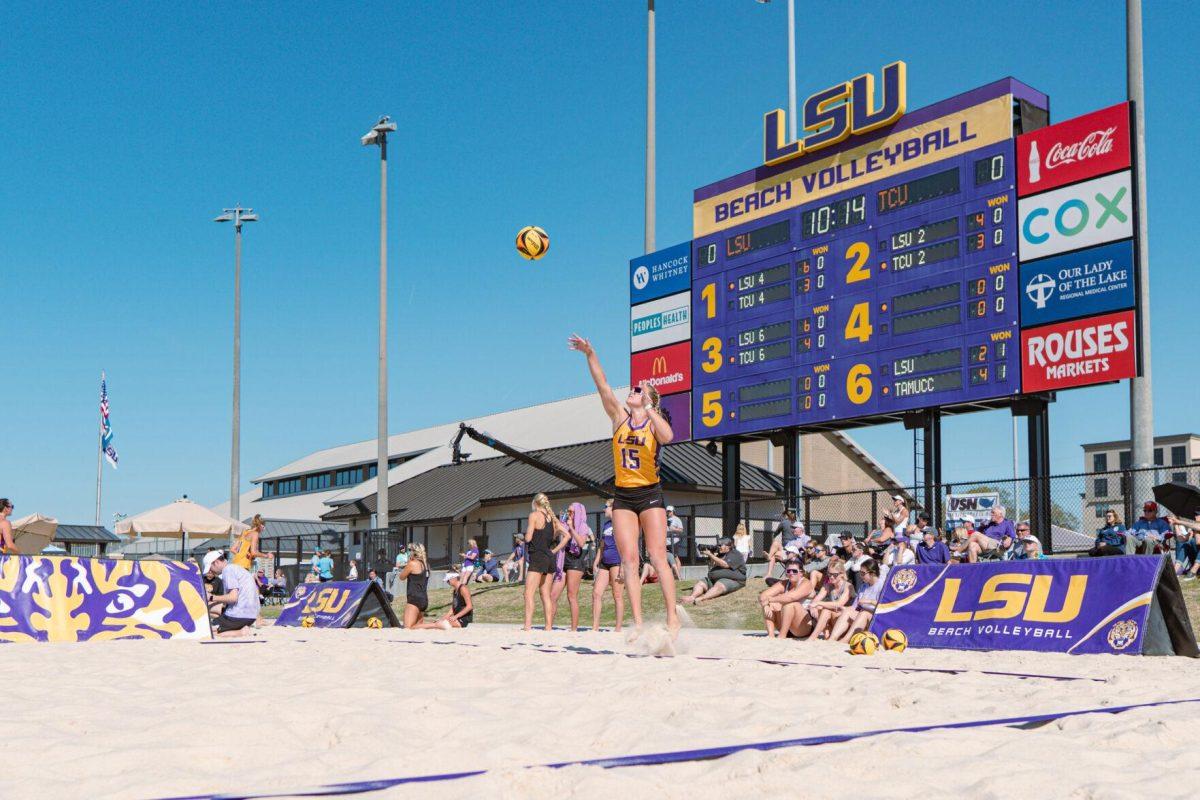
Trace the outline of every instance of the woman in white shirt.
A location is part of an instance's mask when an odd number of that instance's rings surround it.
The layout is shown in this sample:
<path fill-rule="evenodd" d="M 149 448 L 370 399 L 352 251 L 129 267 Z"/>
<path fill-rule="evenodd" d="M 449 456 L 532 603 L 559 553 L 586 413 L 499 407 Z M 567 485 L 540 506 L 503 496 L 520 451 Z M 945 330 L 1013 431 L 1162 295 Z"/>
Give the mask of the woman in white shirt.
<path fill-rule="evenodd" d="M 750 536 L 744 523 L 739 523 L 737 526 L 733 535 L 734 548 L 744 556 L 747 560 L 750 558 L 752 547 L 752 541 Z"/>

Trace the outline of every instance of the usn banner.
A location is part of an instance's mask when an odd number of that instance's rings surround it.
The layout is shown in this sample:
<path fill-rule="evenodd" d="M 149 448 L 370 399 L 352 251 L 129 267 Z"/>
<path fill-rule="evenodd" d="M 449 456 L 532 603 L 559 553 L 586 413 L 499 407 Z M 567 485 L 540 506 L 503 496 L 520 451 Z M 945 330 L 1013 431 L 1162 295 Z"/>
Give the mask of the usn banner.
<path fill-rule="evenodd" d="M 61 556 L 0 556 L 0 642 L 72 642 L 119 639 L 210 639 L 212 635 L 205 594 L 198 568 L 193 564 L 165 561 L 132 561 Z"/>
<path fill-rule="evenodd" d="M 899 567 L 888 572 L 871 629 L 876 635 L 895 627 L 907 634 L 909 646 L 975 650 L 1013 649 L 1082 654 L 1160 654 L 1197 655 L 1195 642 L 1171 564 L 1163 557 L 1128 556 L 1118 557 L 1018 561 Z"/>

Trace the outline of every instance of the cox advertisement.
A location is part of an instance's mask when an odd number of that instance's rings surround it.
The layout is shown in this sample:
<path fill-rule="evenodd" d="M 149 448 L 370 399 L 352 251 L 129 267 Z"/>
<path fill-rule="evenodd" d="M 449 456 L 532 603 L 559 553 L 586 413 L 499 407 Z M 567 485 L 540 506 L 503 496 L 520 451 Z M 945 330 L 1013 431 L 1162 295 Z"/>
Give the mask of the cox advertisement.
<path fill-rule="evenodd" d="M 1017 138 L 1018 190 L 1020 196 L 1041 192 L 1109 173 L 1130 168 L 1130 105 L 1126 102 L 1043 128 Z"/>
<path fill-rule="evenodd" d="M 1131 308 L 1135 305 L 1134 247 L 1132 239 L 1023 264 L 1020 268 L 1022 324 L 1028 327 L 1089 315 L 1100 314 Z"/>
<path fill-rule="evenodd" d="M 690 260 L 691 241 L 641 256 L 630 261 L 630 290 L 631 304 L 637 304 L 668 295 L 689 290 L 691 281 Z"/>
<path fill-rule="evenodd" d="M 1019 250 L 1022 262 L 1133 237 L 1133 196 L 1129 169 L 1018 200 Z"/>
<path fill-rule="evenodd" d="M 631 354 L 691 339 L 691 291 L 686 291 L 631 307 Z"/>
<path fill-rule="evenodd" d="M 1010 649 L 1087 654 L 1141 654 L 1163 559 L 1154 557 L 1127 556 L 1092 559 L 1042 560 L 895 567 L 884 578 L 885 583 L 870 630 L 878 635 L 892 627 L 907 634 L 909 646 L 977 650 Z"/>
<path fill-rule="evenodd" d="M 660 348 L 634 353 L 631 358 L 631 384 L 636 385 L 643 381 L 647 381 L 663 395 L 667 395 L 690 390 L 692 386 L 691 373 L 691 341 L 686 341 Z"/>
<path fill-rule="evenodd" d="M 1135 318 L 1133 309 L 1089 318 L 1022 330 L 1022 388 L 1025 393 L 1061 389 L 1136 377 Z"/>

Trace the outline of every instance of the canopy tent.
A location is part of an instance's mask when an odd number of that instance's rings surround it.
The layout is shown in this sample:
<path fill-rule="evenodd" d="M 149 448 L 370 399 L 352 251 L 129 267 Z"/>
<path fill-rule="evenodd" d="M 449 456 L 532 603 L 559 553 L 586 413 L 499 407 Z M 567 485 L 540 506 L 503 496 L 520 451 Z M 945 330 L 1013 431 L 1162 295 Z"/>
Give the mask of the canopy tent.
<path fill-rule="evenodd" d="M 50 544 L 57 530 L 58 524 L 56 519 L 35 513 L 12 522 L 14 543 L 20 555 L 37 555 Z"/>
<path fill-rule="evenodd" d="M 207 537 L 229 537 L 245 530 L 249 527 L 243 523 L 216 513 L 191 501 L 185 497 L 163 506 L 127 518 L 117 523 L 115 531 L 118 535 L 167 538 L 180 537 L 184 551 L 187 546 L 187 537 L 192 534 Z"/>

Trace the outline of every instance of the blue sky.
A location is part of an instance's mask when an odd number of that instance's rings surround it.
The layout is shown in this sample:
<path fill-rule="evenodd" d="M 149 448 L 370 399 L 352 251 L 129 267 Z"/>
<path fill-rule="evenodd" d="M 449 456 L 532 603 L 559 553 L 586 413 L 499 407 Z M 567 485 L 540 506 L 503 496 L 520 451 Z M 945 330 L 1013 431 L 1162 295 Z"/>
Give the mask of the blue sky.
<path fill-rule="evenodd" d="M 317 449 L 375 436 L 377 153 L 357 140 L 381 112 L 399 122 L 391 154 L 391 429 L 397 431 L 582 393 L 591 387 L 580 358 L 563 345 L 572 330 L 593 337 L 615 383 L 627 379 L 627 260 L 642 248 L 645 4 L 634 2 L 160 5 L 0 5 L 5 112 L 1 117 L 0 336 L 6 360 L 0 413 L 6 429 L 0 488 L 19 509 L 83 523 L 93 519 L 98 377 L 108 370 L 120 471 L 107 470 L 103 518 L 144 510 L 184 494 L 213 505 L 228 492 L 233 231 L 209 220 L 236 201 L 260 211 L 263 221 L 246 229 L 243 294 L 243 479 L 247 479 Z M 899 58 L 907 60 L 911 109 L 1010 74 L 1050 94 L 1056 121 L 1124 99 L 1124 3 L 923 3 L 908 10 L 883 2 L 818 5 L 798 2 L 800 96 Z M 692 189 L 756 165 L 760 157 L 762 113 L 786 103 L 786 3 L 659 1 L 658 6 L 658 245 L 690 239 Z M 1193 349 L 1197 282 L 1190 262 L 1195 226 L 1195 43 L 1200 24 L 1184 3 L 1149 3 L 1145 15 L 1153 340 L 1158 433 L 1197 429 Z M 1123 385 L 1063 393 L 1052 411 L 1052 465 L 1057 472 L 1081 468 L 1080 442 L 1127 436 L 1128 391 Z M 947 478 L 1000 477 L 1010 472 L 1009 416 L 996 411 L 945 422 Z M 905 479 L 911 475 L 910 433 L 893 426 L 853 434 Z M 532 264 L 515 255 L 512 237 L 525 223 L 543 226 L 554 240 L 548 258 Z"/>

